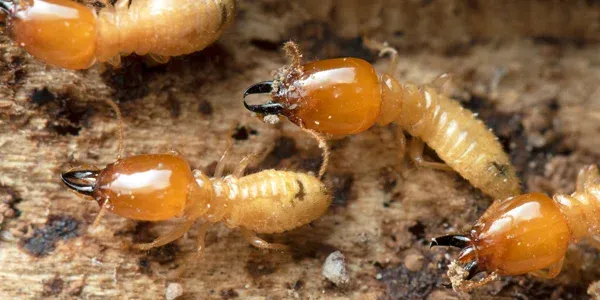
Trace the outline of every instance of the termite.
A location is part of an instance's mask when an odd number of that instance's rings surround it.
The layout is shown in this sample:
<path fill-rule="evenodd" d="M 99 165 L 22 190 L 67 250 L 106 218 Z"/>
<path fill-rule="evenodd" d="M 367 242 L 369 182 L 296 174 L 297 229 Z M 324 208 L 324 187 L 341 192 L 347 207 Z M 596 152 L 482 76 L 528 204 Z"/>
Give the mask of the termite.
<path fill-rule="evenodd" d="M 98 12 L 81 4 L 71 0 L 0 0 L 0 10 L 7 15 L 10 32 L 14 41 L 32 55 L 48 64 L 68 69 L 87 69 L 97 62 L 108 62 L 114 65 L 119 65 L 121 55 L 136 53 L 140 55 L 148 54 L 160 62 L 166 62 L 169 57 L 187 54 L 201 50 L 215 41 L 232 22 L 235 14 L 235 0 L 118 0 L 114 6 L 103 0 L 105 7 Z"/>
<path fill-rule="evenodd" d="M 97 202 L 101 208 L 93 226 L 98 224 L 106 210 L 128 219 L 147 221 L 160 221 L 175 219 L 180 221 L 172 230 L 149 243 L 135 245 L 137 249 L 145 250 L 167 244 L 183 236 L 197 220 L 203 220 L 198 239 L 198 253 L 204 249 L 204 237 L 210 225 L 220 222 L 233 229 L 238 227 L 246 240 L 258 248 L 282 250 L 287 249 L 287 245 L 270 243 L 258 237 L 257 233 L 281 233 L 309 223 L 320 217 L 329 207 L 331 200 L 326 187 L 319 178 L 308 173 L 274 170 L 265 170 L 254 174 L 243 176 L 252 156 L 245 157 L 237 166 L 231 175 L 222 177 L 227 150 L 217 165 L 214 176 L 210 177 L 198 170 L 192 171 L 187 161 L 177 153 L 139 155 L 122 158 L 122 143 L 120 140 L 118 160 L 102 169 L 88 168 L 71 170 L 62 174 L 61 178 L 64 183 L 83 197 Z M 119 119 L 120 115 L 117 105 L 113 105 Z"/>
<path fill-rule="evenodd" d="M 395 49 L 378 45 L 381 54 L 391 53 L 391 62 L 386 72 L 379 78 L 373 67 L 367 62 L 361 59 L 349 57 L 323 60 L 302 64 L 300 51 L 295 43 L 289 42 L 283 47 L 293 63 L 278 70 L 274 79 L 252 85 L 243 94 L 245 108 L 264 118 L 264 122 L 276 122 L 281 114 L 298 126 L 323 134 L 337 136 L 355 134 L 366 130 L 376 123 L 382 126 L 394 122 L 400 127 L 399 140 L 401 155 L 406 151 L 406 142 L 402 129 L 413 136 L 408 147 L 408 155 L 418 165 L 444 170 L 454 170 L 484 192 L 496 198 L 503 198 L 521 193 L 520 184 L 513 166 L 495 135 L 470 111 L 429 85 L 400 84 L 392 75 L 397 65 L 398 55 Z M 446 164 L 423 160 L 424 143 L 430 146 Z M 248 104 L 245 99 L 248 95 L 270 93 L 271 100 L 263 104 Z"/>
<path fill-rule="evenodd" d="M 588 239 L 600 246 L 592 237 L 600 233 L 600 185 L 598 168 L 593 164 L 580 170 L 577 179 L 575 192 L 570 195 L 556 194 L 553 198 L 541 193 L 530 193 L 495 201 L 479 219 L 467 235 L 448 235 L 432 239 L 431 246 L 454 246 L 462 249 L 454 266 L 449 273 L 455 289 L 468 290 L 480 286 L 502 275 L 517 275 L 529 273 L 546 278 L 553 278 L 560 273 L 568 246 L 584 238 Z M 479 282 L 468 281 L 481 272 L 485 272 L 489 275 Z"/>

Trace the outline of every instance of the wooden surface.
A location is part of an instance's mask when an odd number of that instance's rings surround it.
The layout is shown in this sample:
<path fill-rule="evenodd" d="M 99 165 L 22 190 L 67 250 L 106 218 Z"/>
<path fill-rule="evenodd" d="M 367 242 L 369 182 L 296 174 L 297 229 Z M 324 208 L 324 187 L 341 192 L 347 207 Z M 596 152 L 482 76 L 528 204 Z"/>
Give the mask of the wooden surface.
<path fill-rule="evenodd" d="M 199 53 L 174 59 L 166 65 L 153 65 L 141 57 L 128 57 L 119 70 L 100 65 L 82 72 L 58 70 L 36 61 L 2 36 L 0 52 L 0 194 L 0 295 L 4 298 L 162 299 L 169 283 L 179 283 L 183 289 L 182 299 L 289 299 L 317 299 L 456 298 L 495 299 L 519 297 L 526 299 L 586 297 L 589 284 L 599 278 L 598 251 L 584 243 L 570 248 L 563 273 L 553 281 L 524 276 L 505 278 L 469 295 L 459 295 L 444 287 L 446 266 L 457 252 L 428 248 L 429 237 L 467 230 L 492 201 L 455 174 L 417 168 L 398 159 L 393 127 L 375 127 L 365 133 L 330 142 L 333 148 L 331 166 L 326 177 L 335 197 L 332 207 L 320 220 L 294 231 L 263 238 L 292 245 L 293 252 L 266 252 L 250 247 L 237 232 L 218 225 L 208 232 L 206 253 L 198 259 L 194 255 L 198 225 L 176 243 L 146 253 L 128 249 L 131 242 L 148 241 L 168 229 L 170 223 L 138 223 L 112 215 L 106 216 L 96 230 L 89 227 L 99 209 L 96 204 L 77 198 L 60 183 L 60 173 L 80 164 L 104 165 L 116 159 L 116 125 L 111 111 L 101 100 L 108 98 L 118 101 L 126 120 L 125 145 L 128 154 L 154 153 L 176 150 L 183 154 L 194 168 L 211 171 L 227 145 L 228 136 L 235 135 L 231 167 L 247 154 L 260 151 L 266 155 L 252 169 L 271 168 L 314 171 L 318 167 L 320 154 L 315 142 L 286 121 L 280 127 L 263 124 L 242 107 L 241 94 L 248 85 L 270 78 L 271 71 L 287 62 L 278 47 L 291 37 L 299 42 L 307 60 L 347 55 L 363 57 L 373 62 L 381 72 L 388 62 L 360 46 L 361 33 L 390 42 L 401 50 L 398 79 L 424 84 L 446 71 L 456 75 L 454 97 L 476 111 L 495 131 L 509 151 L 527 191 L 572 192 L 577 169 L 600 158 L 600 117 L 598 24 L 600 5 L 592 1 L 520 1 L 498 8 L 493 1 L 347 1 L 337 0 L 283 1 L 240 1 L 237 22 L 215 45 Z M 346 258 L 350 282 L 346 287 L 337 287 L 320 275 L 327 255 L 339 250 Z"/>

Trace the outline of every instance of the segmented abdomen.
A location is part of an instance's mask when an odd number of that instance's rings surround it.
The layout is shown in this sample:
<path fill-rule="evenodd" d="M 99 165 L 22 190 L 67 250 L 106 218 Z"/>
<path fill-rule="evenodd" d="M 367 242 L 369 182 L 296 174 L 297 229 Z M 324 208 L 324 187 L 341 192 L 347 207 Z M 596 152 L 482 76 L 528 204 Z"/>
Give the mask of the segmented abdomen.
<path fill-rule="evenodd" d="M 201 50 L 215 41 L 232 21 L 235 13 L 235 0 L 133 0 L 128 8 L 114 12 L 107 10 L 100 12 L 99 50 L 100 58 L 105 60 L 119 53 L 127 54 L 132 53 L 143 55 L 150 53 L 165 56 L 176 56 L 190 53 Z"/>
<path fill-rule="evenodd" d="M 235 180 L 236 184 L 230 184 L 230 197 L 232 205 L 231 210 L 225 218 L 225 223 L 232 227 L 240 226 L 259 233 L 278 233 L 304 225 L 320 217 L 327 209 L 331 201 L 322 182 L 315 177 L 302 173 L 271 170 L 267 170 L 249 175 Z"/>
<path fill-rule="evenodd" d="M 431 87 L 420 88 L 414 85 L 403 85 L 404 93 L 401 112 L 396 122 L 412 135 L 421 139 L 437 152 L 440 158 L 477 188 L 497 199 L 501 199 L 520 194 L 521 190 L 518 178 L 508 156 L 504 151 L 496 136 L 469 110 L 464 108 L 457 102 L 439 93 Z"/>

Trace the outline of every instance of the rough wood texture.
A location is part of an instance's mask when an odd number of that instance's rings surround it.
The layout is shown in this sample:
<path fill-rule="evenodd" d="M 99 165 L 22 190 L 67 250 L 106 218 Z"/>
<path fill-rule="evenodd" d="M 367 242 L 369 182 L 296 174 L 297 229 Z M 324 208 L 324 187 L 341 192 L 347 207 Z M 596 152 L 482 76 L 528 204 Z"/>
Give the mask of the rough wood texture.
<path fill-rule="evenodd" d="M 282 42 L 294 37 L 304 49 L 306 59 L 348 55 L 367 58 L 383 71 L 387 62 L 361 47 L 360 33 L 391 42 L 402 51 L 398 78 L 424 84 L 445 71 L 456 75 L 456 98 L 480 114 L 508 148 L 527 191 L 572 192 L 577 169 L 600 158 L 600 118 L 598 46 L 600 5 L 594 1 L 514 1 L 505 5 L 491 1 L 457 1 L 327 0 L 293 1 L 240 1 L 237 23 L 214 46 L 195 54 L 174 59 L 166 65 L 150 65 L 141 57 L 128 57 L 118 70 L 100 66 L 81 72 L 57 70 L 37 62 L 2 36 L 0 54 L 0 295 L 4 298 L 95 298 L 145 299 L 164 298 L 168 283 L 179 283 L 184 290 L 181 299 L 284 298 L 358 298 L 365 299 L 410 298 L 449 299 L 460 296 L 442 286 L 450 257 L 446 249 L 428 250 L 428 237 L 466 230 L 492 202 L 455 174 L 417 168 L 397 159 L 397 144 L 392 127 L 375 128 L 356 136 L 334 141 L 331 167 L 326 177 L 335 195 L 334 204 L 322 219 L 298 230 L 264 238 L 292 245 L 292 253 L 264 252 L 249 246 L 238 233 L 219 225 L 209 231 L 205 256 L 193 257 L 197 226 L 184 239 L 147 253 L 128 249 L 131 242 L 147 241 L 169 228 L 169 223 L 137 223 L 109 214 L 95 231 L 89 228 L 99 208 L 71 194 L 60 182 L 59 173 L 82 163 L 103 166 L 116 158 L 116 126 L 110 109 L 99 100 L 110 98 L 117 100 L 126 120 L 126 152 L 132 154 L 163 152 L 174 149 L 184 154 L 195 168 L 210 171 L 226 147 L 228 136 L 235 136 L 233 164 L 250 152 L 266 153 L 253 170 L 272 167 L 299 170 L 317 170 L 321 155 L 314 141 L 287 122 L 278 128 L 260 123 L 241 106 L 241 92 L 252 83 L 270 78 L 270 71 L 286 62 L 279 48 Z M 496 299 L 513 297 L 534 298 L 583 298 L 591 282 L 600 279 L 597 250 L 583 243 L 570 249 L 563 273 L 552 281 L 526 276 L 504 278 L 466 297 Z M 338 288 L 320 274 L 327 255 L 339 249 L 347 260 L 350 285 Z"/>

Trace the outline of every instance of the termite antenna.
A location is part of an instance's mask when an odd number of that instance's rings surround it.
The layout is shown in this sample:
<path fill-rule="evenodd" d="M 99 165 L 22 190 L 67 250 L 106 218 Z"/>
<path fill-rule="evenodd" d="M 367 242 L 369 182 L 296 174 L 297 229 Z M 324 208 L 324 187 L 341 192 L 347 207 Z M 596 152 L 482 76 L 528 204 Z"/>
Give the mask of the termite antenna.
<path fill-rule="evenodd" d="M 95 170 L 80 170 L 76 171 L 72 171 L 64 173 L 61 176 L 62 181 L 70 188 L 83 195 L 92 196 L 96 183 L 97 177 L 100 172 Z"/>
<path fill-rule="evenodd" d="M 301 125 L 300 128 L 304 131 L 311 135 L 315 140 L 317 140 L 319 146 L 323 151 L 322 155 L 323 157 L 323 161 L 320 168 L 318 175 L 318 178 L 321 179 L 326 171 L 326 170 L 328 166 L 330 154 L 330 150 L 326 140 L 324 137 L 314 130 L 308 129 Z"/>
<path fill-rule="evenodd" d="M 117 160 L 119 160 L 123 157 L 124 153 L 123 140 L 124 142 L 124 124 L 122 116 L 120 109 L 116 103 L 113 100 L 109 99 L 105 99 L 105 101 L 114 111 L 115 112 L 118 124 L 118 153 Z"/>
<path fill-rule="evenodd" d="M 96 228 L 99 224 L 104 215 L 105 215 L 106 211 L 110 205 L 108 200 L 106 200 L 101 207 L 101 208 L 93 223 L 92 224 L 92 228 Z"/>
<path fill-rule="evenodd" d="M 273 81 L 265 81 L 253 85 L 247 88 L 244 93 L 243 98 L 243 103 L 245 108 L 255 113 L 266 115 L 277 115 L 281 114 L 284 108 L 282 104 L 270 101 L 266 103 L 262 104 L 255 105 L 251 105 L 246 102 L 246 96 L 254 94 L 264 94 L 271 93 L 273 89 Z"/>
<path fill-rule="evenodd" d="M 292 63 L 293 68 L 299 68 L 301 67 L 302 59 L 302 55 L 298 45 L 294 42 L 293 41 L 289 41 L 284 44 L 284 50 L 287 56 L 291 59 Z"/>
<path fill-rule="evenodd" d="M 431 248 L 435 246 L 450 246 L 463 249 L 471 244 L 471 240 L 469 237 L 462 235 L 447 235 L 445 236 L 438 237 L 436 238 L 432 238 L 430 245 L 430 249 Z"/>

